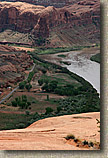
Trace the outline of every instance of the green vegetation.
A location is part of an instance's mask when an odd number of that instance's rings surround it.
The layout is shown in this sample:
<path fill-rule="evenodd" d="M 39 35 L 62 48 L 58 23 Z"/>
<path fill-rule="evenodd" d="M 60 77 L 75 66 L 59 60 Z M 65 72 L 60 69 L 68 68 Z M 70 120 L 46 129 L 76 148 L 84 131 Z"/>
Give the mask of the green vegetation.
<path fill-rule="evenodd" d="M 39 86 L 37 87 L 42 88 L 43 92 L 43 93 L 40 92 L 39 94 L 35 93 L 30 93 L 33 95 L 31 96 L 27 96 L 23 95 L 19 97 L 13 96 L 14 100 L 13 101 L 11 97 L 10 100 L 9 100 L 13 107 L 20 107 L 21 111 L 24 111 L 26 118 L 27 116 L 27 121 L 26 126 L 27 126 L 36 121 L 49 117 L 53 117 L 65 115 L 76 114 L 76 113 L 91 112 L 100 111 L 100 102 L 99 95 L 96 90 L 95 90 L 91 84 L 81 77 L 71 72 L 65 68 L 55 64 L 46 61 L 42 59 L 34 52 L 29 52 L 29 53 L 36 64 L 36 65 L 32 74 L 30 72 L 28 81 L 21 82 L 19 85 L 20 89 L 24 89 L 25 88 L 29 91 L 31 88 L 30 82 L 33 77 L 33 81 L 34 81 L 36 76 L 36 83 L 38 79 Z M 28 112 L 24 110 L 28 108 L 32 108 L 32 111 L 37 113 L 31 114 Z M 41 100 L 37 97 L 38 98 L 34 97 L 37 95 L 43 95 L 45 96 L 43 100 Z M 50 94 L 56 95 L 58 94 L 57 98 L 53 100 L 50 96 Z M 25 123 L 22 121 L 20 125 L 19 125 L 21 129 L 22 126 L 23 128 Z M 60 99 L 62 94 L 63 97 L 64 95 L 64 99 Z M 10 129 L 14 127 L 9 125 Z M 40 70 L 42 72 L 39 74 Z M 34 75 L 36 73 L 39 75 Z"/>
<path fill-rule="evenodd" d="M 97 53 L 99 54 L 93 55 L 90 59 L 90 60 L 100 63 L 100 53 Z"/>
<path fill-rule="evenodd" d="M 27 109 L 31 104 L 32 103 L 28 102 L 27 97 L 26 95 L 22 95 L 22 97 L 18 97 L 14 99 L 16 100 L 11 101 L 12 106 L 17 107 L 18 106 L 22 109 Z"/>
<path fill-rule="evenodd" d="M 57 56 L 60 57 L 65 58 L 67 56 L 63 54 L 61 54 Z"/>
<path fill-rule="evenodd" d="M 71 139 L 75 139 L 75 136 L 72 134 L 70 134 L 66 136 L 65 139 L 67 140 Z"/>
<path fill-rule="evenodd" d="M 26 81 L 23 81 L 19 83 L 19 89 L 23 89 L 26 88 L 29 92 L 32 87 L 32 85 L 30 83 L 35 73 L 33 70 L 32 72 L 30 72 Z M 28 83 L 27 84 L 27 82 L 28 82 Z"/>
<path fill-rule="evenodd" d="M 48 54 L 53 54 L 63 52 L 67 52 L 71 51 L 80 50 L 84 48 L 89 48 L 92 46 L 74 46 L 72 47 L 65 47 L 51 48 L 44 48 L 46 47 L 40 48 L 36 48 L 34 52 L 35 53 L 39 55 Z M 64 57 L 66 56 L 61 56 Z M 30 53 L 29 51 L 28 53 Z"/>
<path fill-rule="evenodd" d="M 27 83 L 25 87 L 28 91 L 29 92 L 32 87 L 33 86 L 29 83 L 28 85 Z"/>
<path fill-rule="evenodd" d="M 47 107 L 46 110 L 45 114 L 47 114 L 45 115 L 49 114 L 53 112 L 53 109 L 50 107 Z"/>
<path fill-rule="evenodd" d="M 26 83 L 28 82 L 24 81 L 20 83 L 19 84 L 19 89 L 24 89 L 26 85 Z"/>
<path fill-rule="evenodd" d="M 49 99 L 49 95 L 47 95 L 47 101 L 51 100 Z"/>
<path fill-rule="evenodd" d="M 13 114 L 9 113 L 10 114 L 6 113 L 0 113 L 0 122 L 1 120 L 0 126 L 0 130 L 8 130 L 13 129 L 24 128 L 28 126 L 29 119 L 30 120 L 31 120 L 33 116 L 34 115 L 30 115 L 26 116 L 25 114 L 17 114 L 11 113 Z"/>
<path fill-rule="evenodd" d="M 24 81 L 20 83 L 19 84 L 19 89 L 24 89 L 25 87 L 28 91 L 29 92 L 32 87 L 33 86 L 29 83 L 26 82 L 28 81 Z"/>
<path fill-rule="evenodd" d="M 38 81 L 39 84 L 45 92 L 50 93 L 56 93 L 60 95 L 65 95 L 69 96 L 64 99 L 54 99 L 53 102 L 54 102 L 58 104 L 58 105 L 55 109 L 51 107 L 47 107 L 45 113 L 38 114 L 38 117 L 34 117 L 28 122 L 31 123 L 32 123 L 40 119 L 43 119 L 48 117 L 52 117 L 64 115 L 74 114 L 78 113 L 89 112 L 100 111 L 100 101 L 99 96 L 97 92 L 93 87 L 91 84 L 81 77 L 67 70 L 67 69 L 52 63 L 45 61 L 32 52 L 31 54 L 34 60 L 40 65 L 41 65 L 47 69 L 55 71 L 54 72 L 54 73 L 58 72 L 58 70 L 61 75 L 63 74 L 68 75 L 70 76 L 70 80 L 73 79 L 78 81 L 78 86 L 75 85 L 70 83 L 63 79 L 58 78 L 53 76 L 53 77 L 45 75 L 42 75 L 40 79 Z M 52 102 L 48 97 L 47 102 Z M 40 105 L 39 102 L 38 104 Z M 47 64 L 47 68 L 46 66 Z M 80 86 L 79 84 L 80 82 Z"/>
<path fill-rule="evenodd" d="M 83 143 L 83 145 L 88 145 L 88 141 L 85 140 L 81 143 Z"/>
<path fill-rule="evenodd" d="M 27 80 L 29 84 L 32 79 L 35 73 L 33 70 L 32 72 L 30 72 L 28 77 Z"/>
<path fill-rule="evenodd" d="M 76 138 L 73 134 L 69 134 L 64 138 L 68 141 L 69 140 L 74 141 L 77 145 L 75 146 L 80 147 L 78 146 L 83 147 L 87 147 L 85 148 L 90 147 L 94 147 L 94 149 L 99 149 L 100 147 L 100 143 L 95 142 L 94 144 L 92 141 L 88 142 L 87 140 L 82 140 L 78 138 Z"/>

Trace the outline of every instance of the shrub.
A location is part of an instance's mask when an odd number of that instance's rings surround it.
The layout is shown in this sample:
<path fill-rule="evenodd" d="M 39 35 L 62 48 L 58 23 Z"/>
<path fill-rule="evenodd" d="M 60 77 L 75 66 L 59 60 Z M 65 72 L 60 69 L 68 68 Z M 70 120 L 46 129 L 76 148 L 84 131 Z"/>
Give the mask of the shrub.
<path fill-rule="evenodd" d="M 67 140 L 71 139 L 75 139 L 75 136 L 72 134 L 68 135 L 64 138 Z"/>
<path fill-rule="evenodd" d="M 54 111 L 53 110 L 51 107 L 47 107 L 46 110 L 45 114 L 49 114 Z"/>
<path fill-rule="evenodd" d="M 23 102 L 23 101 L 19 103 L 19 105 L 23 110 L 25 108 L 26 104 L 26 102 Z"/>
<path fill-rule="evenodd" d="M 29 84 L 32 79 L 35 73 L 33 71 L 29 73 L 28 79 L 27 80 Z"/>
<path fill-rule="evenodd" d="M 24 128 L 25 128 L 25 124 L 23 123 L 19 123 L 17 126 L 19 129 Z"/>
<path fill-rule="evenodd" d="M 42 90 L 44 90 L 48 92 L 49 92 L 48 84 L 44 84 L 44 87 L 43 85 Z"/>
<path fill-rule="evenodd" d="M 25 111 L 25 112 L 27 116 L 31 113 L 29 111 Z"/>
<path fill-rule="evenodd" d="M 88 145 L 88 141 L 85 140 L 81 143 L 84 145 Z"/>
<path fill-rule="evenodd" d="M 19 84 L 19 89 L 24 89 L 25 85 L 25 84 L 26 83 L 22 82 L 20 83 Z"/>
<path fill-rule="evenodd" d="M 47 101 L 49 101 L 49 95 L 47 95 Z"/>
<path fill-rule="evenodd" d="M 15 100 L 18 104 L 18 98 L 19 97 L 15 98 Z"/>
<path fill-rule="evenodd" d="M 28 91 L 29 92 L 32 87 L 32 85 L 31 84 L 27 84 L 25 87 Z"/>
<path fill-rule="evenodd" d="M 76 138 L 74 138 L 74 142 L 77 143 L 79 140 Z"/>
<path fill-rule="evenodd" d="M 38 81 L 39 85 L 42 86 L 44 82 L 44 81 L 45 80 L 41 79 L 39 80 Z"/>
<path fill-rule="evenodd" d="M 93 141 L 92 143 L 91 141 L 89 144 L 89 147 L 93 147 L 94 145 Z"/>
<path fill-rule="evenodd" d="M 26 95 L 22 95 L 22 100 L 23 102 L 27 102 L 27 96 Z"/>
<path fill-rule="evenodd" d="M 57 108 L 57 113 L 59 113 L 62 109 L 59 105 Z"/>
<path fill-rule="evenodd" d="M 47 71 L 44 69 L 42 69 L 43 74 L 45 74 Z"/>
<path fill-rule="evenodd" d="M 30 106 L 32 104 L 29 102 L 27 102 L 27 105 Z"/>
<path fill-rule="evenodd" d="M 12 106 L 17 107 L 17 102 L 15 101 L 10 102 L 12 103 Z"/>
<path fill-rule="evenodd" d="M 7 106 L 11 106 L 11 103 L 7 103 Z"/>

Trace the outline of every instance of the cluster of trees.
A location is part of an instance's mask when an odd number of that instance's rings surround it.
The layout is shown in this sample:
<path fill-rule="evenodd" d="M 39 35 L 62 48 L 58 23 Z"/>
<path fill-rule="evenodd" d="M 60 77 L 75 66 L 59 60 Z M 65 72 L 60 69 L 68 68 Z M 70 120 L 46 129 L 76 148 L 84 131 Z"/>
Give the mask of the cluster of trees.
<path fill-rule="evenodd" d="M 73 85 L 69 84 L 68 84 L 64 86 L 59 86 L 55 89 L 55 93 L 61 95 L 71 96 L 77 94 L 78 94 L 77 89 L 75 89 Z"/>
<path fill-rule="evenodd" d="M 48 81 L 50 82 L 46 83 L 42 86 L 42 90 L 45 90 L 47 92 L 55 92 L 55 90 L 57 87 L 58 81 L 54 80 L 51 80 L 53 81 Z"/>
<path fill-rule="evenodd" d="M 41 79 L 39 80 L 38 81 L 39 85 L 42 86 L 42 90 L 45 90 L 47 92 L 53 92 L 60 95 L 72 96 L 73 95 L 78 94 L 77 89 L 76 90 L 72 84 L 68 84 L 64 86 L 58 86 L 58 81 L 54 80 L 50 81 L 47 79 Z"/>
<path fill-rule="evenodd" d="M 11 102 L 12 106 L 17 107 L 18 106 L 22 109 L 26 109 L 31 105 L 30 101 L 29 103 L 26 95 L 22 95 L 22 97 L 16 97 L 15 100 L 14 100 Z"/>
<path fill-rule="evenodd" d="M 24 81 L 20 83 L 19 84 L 19 89 L 24 89 L 25 87 L 28 91 L 29 92 L 32 87 L 33 86 L 29 83 L 26 82 L 28 81 Z"/>
<path fill-rule="evenodd" d="M 29 84 L 32 79 L 35 73 L 33 70 L 32 72 L 30 72 L 28 77 L 27 80 Z"/>

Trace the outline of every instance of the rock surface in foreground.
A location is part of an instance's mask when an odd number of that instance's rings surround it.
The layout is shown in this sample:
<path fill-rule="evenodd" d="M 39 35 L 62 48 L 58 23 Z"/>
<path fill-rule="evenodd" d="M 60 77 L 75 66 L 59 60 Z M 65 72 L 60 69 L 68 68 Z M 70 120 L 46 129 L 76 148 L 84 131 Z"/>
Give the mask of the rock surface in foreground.
<path fill-rule="evenodd" d="M 100 133 L 98 132 L 99 128 L 97 127 L 97 123 L 96 119 L 100 119 L 100 114 L 99 112 L 95 112 L 93 113 L 89 113 L 79 114 L 69 115 L 57 117 L 48 118 L 41 120 L 38 121 L 29 126 L 28 128 L 24 129 L 10 130 L 4 131 L 0 131 L 0 150 L 85 150 L 85 148 L 80 148 L 73 145 L 67 143 L 64 137 L 65 137 L 69 134 L 74 134 L 76 138 L 80 138 L 81 139 L 96 142 L 100 142 Z"/>

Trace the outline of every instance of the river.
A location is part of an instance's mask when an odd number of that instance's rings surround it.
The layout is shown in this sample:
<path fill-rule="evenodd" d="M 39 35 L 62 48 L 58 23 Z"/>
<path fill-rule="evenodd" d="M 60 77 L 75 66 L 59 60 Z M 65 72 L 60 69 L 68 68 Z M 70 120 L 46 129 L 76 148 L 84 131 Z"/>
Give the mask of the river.
<path fill-rule="evenodd" d="M 86 80 L 93 85 L 93 87 L 98 91 L 96 92 L 100 93 L 100 64 L 99 64 L 95 62 L 90 60 L 87 55 L 83 54 L 80 54 L 80 52 L 70 52 L 68 55 L 68 59 L 63 59 L 63 61 L 70 61 L 68 62 L 72 64 L 70 65 L 66 66 L 69 71 L 73 72 L 82 77 Z"/>
<path fill-rule="evenodd" d="M 100 49 L 98 48 L 87 48 L 89 49 L 85 49 L 77 51 L 64 52 L 60 53 L 54 54 L 43 55 L 43 59 L 45 59 L 50 62 L 52 62 L 56 64 L 58 64 L 64 67 L 67 67 L 68 70 L 75 73 L 76 74 L 82 77 L 86 80 L 93 85 L 93 86 L 97 91 L 100 95 L 100 64 L 90 60 L 90 57 L 95 54 L 100 53 Z M 70 64 L 71 65 L 64 64 L 59 61 L 65 62 L 69 62 Z M 60 57 L 60 55 L 65 55 L 65 57 Z"/>

